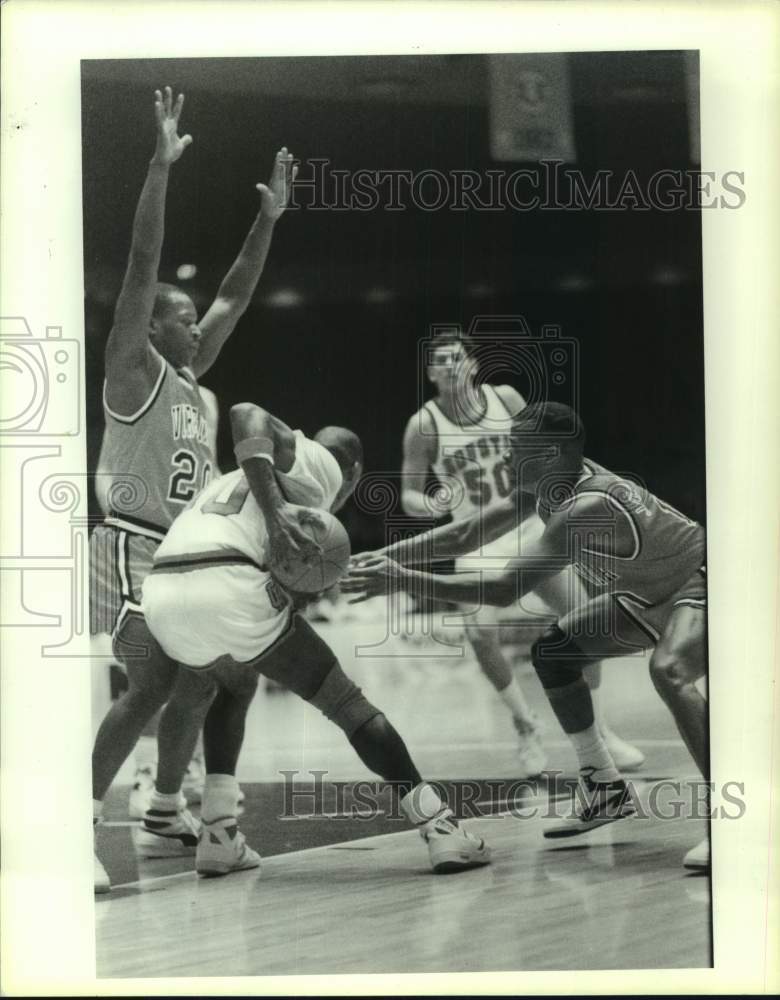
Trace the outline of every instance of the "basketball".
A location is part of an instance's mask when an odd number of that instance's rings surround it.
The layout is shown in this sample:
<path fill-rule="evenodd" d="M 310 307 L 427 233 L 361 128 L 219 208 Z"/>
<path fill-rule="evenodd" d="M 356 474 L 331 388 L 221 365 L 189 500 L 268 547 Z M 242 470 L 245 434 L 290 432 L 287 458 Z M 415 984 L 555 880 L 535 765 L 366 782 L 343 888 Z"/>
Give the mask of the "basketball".
<path fill-rule="evenodd" d="M 304 593 L 318 593 L 329 588 L 340 579 L 347 567 L 351 552 L 349 538 L 345 529 L 339 520 L 327 511 L 315 510 L 317 523 L 308 523 L 302 526 L 303 530 L 318 542 L 322 548 L 322 554 L 306 564 L 301 559 L 291 559 L 287 568 L 276 567 L 272 570 L 272 574 L 282 586 L 289 590 Z"/>

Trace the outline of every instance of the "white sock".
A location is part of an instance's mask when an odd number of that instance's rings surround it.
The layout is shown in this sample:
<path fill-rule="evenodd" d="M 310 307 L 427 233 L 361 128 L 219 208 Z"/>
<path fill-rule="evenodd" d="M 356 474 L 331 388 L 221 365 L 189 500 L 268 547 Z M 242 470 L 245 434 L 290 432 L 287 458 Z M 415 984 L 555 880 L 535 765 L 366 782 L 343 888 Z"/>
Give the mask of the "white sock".
<path fill-rule="evenodd" d="M 204 790 L 202 796 L 201 815 L 203 822 L 210 823 L 229 817 L 237 817 L 238 811 L 239 785 L 235 776 L 226 774 L 206 774 Z"/>
<path fill-rule="evenodd" d="M 532 716 L 527 702 L 515 677 L 513 677 L 508 685 L 498 693 L 511 712 L 515 719 L 525 723 L 530 722 Z"/>
<path fill-rule="evenodd" d="M 592 780 L 599 782 L 609 782 L 619 779 L 620 775 L 598 728 L 595 723 L 588 728 L 579 732 L 568 734 L 576 752 L 581 770 L 593 768 Z"/>
<path fill-rule="evenodd" d="M 174 793 L 160 793 L 155 787 L 150 800 L 149 811 L 153 810 L 163 812 L 167 812 L 180 811 L 186 807 L 186 799 L 181 791 Z"/>
<path fill-rule="evenodd" d="M 93 825 L 97 824 L 100 820 L 102 818 L 103 802 L 99 800 L 93 799 Z"/>
<path fill-rule="evenodd" d="M 136 745 L 134 756 L 135 765 L 137 770 L 148 769 L 155 770 L 157 765 L 158 755 L 157 736 L 141 736 Z"/>
<path fill-rule="evenodd" d="M 413 788 L 400 802 L 400 806 L 410 823 L 417 826 L 421 825 L 440 813 L 446 808 L 446 804 L 442 801 L 435 789 L 429 784 L 422 782 Z"/>

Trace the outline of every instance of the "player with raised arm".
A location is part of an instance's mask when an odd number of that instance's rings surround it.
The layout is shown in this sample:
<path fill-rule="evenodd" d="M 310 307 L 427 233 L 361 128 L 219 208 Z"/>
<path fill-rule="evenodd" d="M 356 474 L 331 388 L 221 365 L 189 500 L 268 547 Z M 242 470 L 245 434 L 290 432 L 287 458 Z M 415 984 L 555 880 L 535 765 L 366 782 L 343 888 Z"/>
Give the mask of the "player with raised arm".
<path fill-rule="evenodd" d="M 277 153 L 270 185 L 258 185 L 262 205 L 238 256 L 220 286 L 216 299 L 199 323 L 192 299 L 178 287 L 157 282 L 163 241 L 165 202 L 170 171 L 193 140 L 190 135 L 178 135 L 184 95 L 174 101 L 170 88 L 155 92 L 156 144 L 135 214 L 129 258 L 106 348 L 103 398 L 106 424 L 99 464 L 108 486 L 103 500 L 107 515 L 90 537 L 91 631 L 112 633 L 115 653 L 127 670 L 129 689 L 111 707 L 97 733 L 93 753 L 93 819 L 100 819 L 104 794 L 150 718 L 167 700 L 179 677 L 176 663 L 166 656 L 147 629 L 140 608 L 141 587 L 156 549 L 176 516 L 208 482 L 216 464 L 197 378 L 208 369 L 249 304 L 267 256 L 275 223 L 285 209 L 295 171 L 286 148 Z M 186 714 L 164 711 L 160 722 L 157 788 L 151 803 L 162 829 L 178 832 L 178 852 L 194 854 L 197 830 L 179 789 L 210 699 L 202 699 Z M 96 857 L 95 889 L 104 892 L 110 887 L 107 875 Z M 302 548 L 312 546 L 309 537 L 296 527 Z"/>
<path fill-rule="evenodd" d="M 506 497 L 513 489 L 512 477 L 505 460 L 513 417 L 527 405 L 518 391 L 510 385 L 478 384 L 479 364 L 468 338 L 456 330 L 439 333 L 432 344 L 427 376 L 437 394 L 409 419 L 403 440 L 403 465 L 402 506 L 408 516 L 431 518 L 433 512 L 449 513 L 455 523 L 482 513 L 495 501 Z M 519 766 L 524 776 L 537 776 L 546 764 L 538 723 L 501 648 L 497 610 L 484 605 L 467 613 L 465 632 L 482 671 L 510 711 L 519 741 Z M 530 541 L 541 532 L 543 526 L 533 510 L 519 525 L 513 522 L 506 533 L 457 556 L 456 571 L 501 569 L 510 557 L 518 555 L 521 540 Z M 601 665 L 594 662 L 585 673 L 593 692 L 598 724 L 614 758 L 624 770 L 634 770 L 644 762 L 642 752 L 616 735 L 607 721 L 599 696 Z M 584 588 L 569 566 L 555 576 L 541 582 L 535 593 L 560 617 L 585 600 Z M 432 473 L 439 479 L 440 489 L 433 497 L 425 495 L 426 478 Z"/>
<path fill-rule="evenodd" d="M 225 675 L 264 674 L 311 703 L 342 729 L 364 764 L 391 784 L 406 817 L 421 830 L 435 872 L 456 871 L 489 863 L 491 853 L 483 841 L 464 831 L 432 786 L 423 782 L 396 730 L 343 671 L 329 647 L 294 610 L 292 598 L 268 571 L 287 559 L 291 551 L 289 528 L 305 521 L 300 505 L 305 505 L 307 518 L 319 518 L 314 509 L 336 512 L 353 491 L 363 468 L 362 446 L 357 436 L 345 428 L 326 427 L 311 440 L 253 404 L 239 404 L 230 411 L 238 470 L 212 482 L 176 520 L 155 555 L 154 566 L 144 586 L 143 609 L 148 626 L 168 656 L 191 669 L 193 679 L 207 686 Z M 237 824 L 236 750 L 232 764 L 223 774 L 213 774 L 210 759 L 202 809 L 203 823 L 195 867 L 200 875 L 213 876 L 259 866 L 260 856 L 247 846 Z"/>
<path fill-rule="evenodd" d="M 580 766 L 580 805 L 573 817 L 546 829 L 545 837 L 568 837 L 632 815 L 635 811 L 626 786 L 594 719 L 592 697 L 581 672 L 595 660 L 654 647 L 649 668 L 655 687 L 671 711 L 683 739 L 703 776 L 708 775 L 705 620 L 705 540 L 703 528 L 643 489 L 583 457 L 584 430 L 576 413 L 561 404 L 547 403 L 528 406 L 513 421 L 510 456 L 518 491 L 485 512 L 357 560 L 341 588 L 362 598 L 399 589 L 452 601 L 478 601 L 506 607 L 571 564 L 584 583 L 589 597 L 533 645 L 533 663 L 553 709 L 577 754 Z M 524 546 L 503 570 L 447 577 L 417 571 L 399 565 L 452 556 L 518 522 L 534 505 L 546 527 L 539 539 Z M 710 864 L 707 839 L 686 854 L 685 867 L 702 868 Z"/>

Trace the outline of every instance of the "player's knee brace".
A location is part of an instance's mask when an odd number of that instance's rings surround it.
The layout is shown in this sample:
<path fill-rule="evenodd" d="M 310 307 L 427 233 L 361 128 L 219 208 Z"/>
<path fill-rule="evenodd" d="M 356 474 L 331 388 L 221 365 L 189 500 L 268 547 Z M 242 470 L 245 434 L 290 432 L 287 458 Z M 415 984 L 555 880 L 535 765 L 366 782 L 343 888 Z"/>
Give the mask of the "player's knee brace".
<path fill-rule="evenodd" d="M 534 642 L 531 651 L 532 663 L 542 686 L 546 689 L 562 687 L 570 684 L 582 675 L 582 669 L 594 661 L 581 651 L 574 640 L 569 637 L 556 625 L 546 630 L 544 634 Z"/>
<path fill-rule="evenodd" d="M 346 676 L 339 664 L 335 663 L 318 690 L 308 701 L 316 707 L 331 721 L 340 727 L 349 738 L 368 721 L 381 712 L 367 700 L 359 687 Z"/>

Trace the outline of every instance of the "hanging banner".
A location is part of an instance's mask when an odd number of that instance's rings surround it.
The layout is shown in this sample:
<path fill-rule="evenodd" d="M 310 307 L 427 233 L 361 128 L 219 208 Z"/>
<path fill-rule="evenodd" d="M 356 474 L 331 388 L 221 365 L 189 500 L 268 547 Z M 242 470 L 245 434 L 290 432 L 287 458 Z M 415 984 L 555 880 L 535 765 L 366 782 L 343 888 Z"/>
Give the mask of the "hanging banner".
<path fill-rule="evenodd" d="M 573 124 L 573 111 L 570 93 L 567 56 L 559 53 L 539 54 L 501 54 L 489 56 L 491 153 L 494 160 L 534 162 L 545 159 L 575 162 L 576 158 Z"/>

